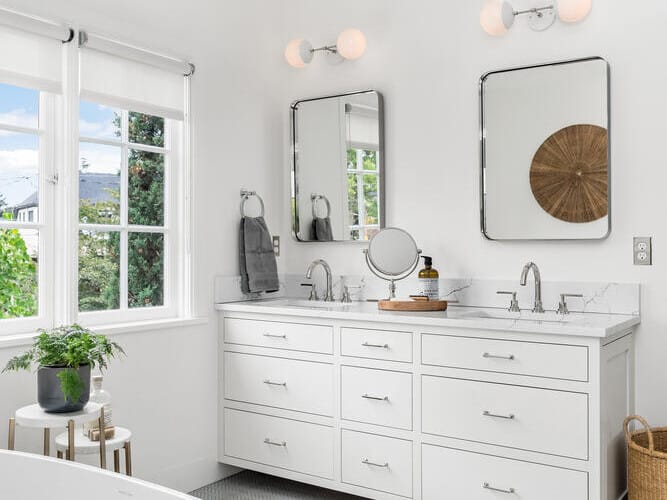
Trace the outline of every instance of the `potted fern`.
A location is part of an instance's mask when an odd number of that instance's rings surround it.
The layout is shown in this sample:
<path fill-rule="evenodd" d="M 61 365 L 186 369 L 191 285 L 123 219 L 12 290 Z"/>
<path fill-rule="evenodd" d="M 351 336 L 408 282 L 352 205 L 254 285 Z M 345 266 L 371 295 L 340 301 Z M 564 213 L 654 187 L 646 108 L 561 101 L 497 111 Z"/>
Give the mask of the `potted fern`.
<path fill-rule="evenodd" d="M 97 334 L 76 324 L 48 330 L 40 330 L 31 347 L 25 352 L 10 359 L 2 372 L 10 371 L 29 370 L 33 364 L 37 364 L 38 388 L 38 403 L 46 412 L 57 413 L 77 411 L 82 409 L 88 401 L 90 390 L 90 373 L 93 368 L 105 369 L 112 358 L 125 354 L 122 348 L 116 343 L 109 340 L 106 336 Z"/>

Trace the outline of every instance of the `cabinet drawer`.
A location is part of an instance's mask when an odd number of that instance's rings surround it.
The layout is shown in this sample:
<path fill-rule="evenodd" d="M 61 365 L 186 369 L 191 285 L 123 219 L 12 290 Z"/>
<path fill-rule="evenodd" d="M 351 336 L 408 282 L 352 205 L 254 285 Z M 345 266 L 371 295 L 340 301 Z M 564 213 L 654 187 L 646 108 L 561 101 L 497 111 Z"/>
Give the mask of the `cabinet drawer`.
<path fill-rule="evenodd" d="M 486 500 L 503 498 L 529 500 L 588 500 L 588 480 L 586 472 L 582 472 L 495 457 L 428 445 L 422 445 L 422 500 L 462 499 L 469 500 Z"/>
<path fill-rule="evenodd" d="M 412 374 L 400 372 L 343 366 L 341 373 L 341 384 L 342 388 L 341 401 L 341 417 L 345 419 L 384 426 L 412 430 Z"/>
<path fill-rule="evenodd" d="M 479 370 L 581 381 L 588 381 L 588 349 L 584 346 L 575 346 L 477 338 L 422 334 L 422 364 Z"/>
<path fill-rule="evenodd" d="M 329 354 L 333 354 L 333 328 L 329 326 L 313 325 L 256 320 L 252 320 L 232 318 L 224 318 L 224 339 L 225 343 L 267 347 L 290 350 L 311 352 Z"/>
<path fill-rule="evenodd" d="M 487 443 L 585 460 L 588 458 L 588 398 L 587 394 L 429 376 L 422 376 L 422 432 L 473 441 Z"/>
<path fill-rule="evenodd" d="M 329 364 L 229 352 L 225 352 L 223 361 L 224 365 L 224 395 L 227 399 L 329 416 L 333 416 L 333 367 Z"/>
<path fill-rule="evenodd" d="M 342 482 L 386 492 L 406 497 L 412 497 L 412 442 L 405 440 L 346 430 L 341 432 L 342 446 Z"/>
<path fill-rule="evenodd" d="M 341 328 L 341 352 L 343 356 L 350 356 L 385 360 L 405 362 L 412 362 L 412 333 L 406 332 L 352 328 Z"/>
<path fill-rule="evenodd" d="M 334 433 L 332 428 L 320 425 L 230 409 L 224 409 L 224 455 L 317 476 L 329 479 L 333 479 Z"/>

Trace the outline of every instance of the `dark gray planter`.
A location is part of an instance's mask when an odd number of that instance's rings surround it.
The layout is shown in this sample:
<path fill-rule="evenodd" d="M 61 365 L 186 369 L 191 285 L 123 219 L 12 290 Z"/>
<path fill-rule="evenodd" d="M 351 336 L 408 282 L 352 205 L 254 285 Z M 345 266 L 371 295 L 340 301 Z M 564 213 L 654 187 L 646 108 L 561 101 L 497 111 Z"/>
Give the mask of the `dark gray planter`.
<path fill-rule="evenodd" d="M 90 365 L 82 365 L 77 370 L 80 377 L 84 384 L 83 390 L 78 402 L 74 403 L 66 401 L 61 389 L 61 382 L 57 375 L 60 372 L 68 368 L 63 367 L 40 367 L 37 374 L 38 382 L 38 402 L 40 406 L 45 412 L 54 413 L 60 413 L 78 411 L 82 409 L 89 400 L 90 390 Z"/>

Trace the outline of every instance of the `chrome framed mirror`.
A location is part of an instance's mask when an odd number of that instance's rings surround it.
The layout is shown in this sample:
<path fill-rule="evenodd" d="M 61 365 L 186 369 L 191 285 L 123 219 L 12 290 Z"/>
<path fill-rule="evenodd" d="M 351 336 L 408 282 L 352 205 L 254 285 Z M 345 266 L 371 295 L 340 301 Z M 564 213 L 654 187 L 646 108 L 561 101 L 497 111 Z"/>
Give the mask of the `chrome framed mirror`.
<path fill-rule="evenodd" d="M 291 106 L 292 163 L 291 172 L 291 203 L 293 235 L 300 242 L 343 242 L 366 241 L 385 226 L 384 174 L 385 170 L 384 137 L 384 115 L 382 95 L 374 89 L 295 101 Z"/>
<path fill-rule="evenodd" d="M 390 227 L 381 230 L 372 237 L 368 244 L 368 248 L 364 250 L 366 262 L 370 270 L 378 277 L 389 282 L 389 298 L 395 298 L 396 282 L 405 278 L 414 272 L 418 264 L 422 250 L 418 248 L 416 243 L 412 236 L 404 230 L 396 227 Z"/>
<path fill-rule="evenodd" d="M 583 59 L 494 71 L 484 74 L 480 81 L 481 158 L 480 179 L 481 230 L 486 238 L 492 240 L 585 240 L 606 238 L 611 230 L 609 118 L 609 66 L 603 58 L 594 57 Z"/>

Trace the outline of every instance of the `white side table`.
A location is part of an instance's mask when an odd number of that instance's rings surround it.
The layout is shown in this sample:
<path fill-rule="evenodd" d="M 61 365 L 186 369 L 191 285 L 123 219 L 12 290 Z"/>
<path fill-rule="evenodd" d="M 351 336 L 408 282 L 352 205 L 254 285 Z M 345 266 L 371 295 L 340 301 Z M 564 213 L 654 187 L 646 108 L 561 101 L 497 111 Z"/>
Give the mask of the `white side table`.
<path fill-rule="evenodd" d="M 65 413 L 47 413 L 37 404 L 26 406 L 19 409 L 15 412 L 15 417 L 9 419 L 9 426 L 8 449 L 14 451 L 15 441 L 15 433 L 16 425 L 31 428 L 40 428 L 44 430 L 44 455 L 50 455 L 50 429 L 55 428 L 67 428 L 69 442 L 73 444 L 75 440 L 74 432 L 75 426 L 96 420 L 101 420 L 103 423 L 103 408 L 97 403 L 89 402 L 83 409 L 77 412 Z M 69 446 L 70 451 L 66 458 L 72 461 L 74 460 L 74 446 Z M 103 436 L 100 441 L 99 446 L 101 456 L 105 446 Z"/>
<path fill-rule="evenodd" d="M 131 447 L 130 441 L 132 436 L 131 431 L 125 428 L 119 427 L 115 427 L 115 433 L 114 437 L 105 441 L 106 449 L 114 451 L 114 471 L 120 473 L 120 450 L 124 448 L 125 454 L 125 463 L 126 475 L 132 476 Z M 91 441 L 84 433 L 78 428 L 74 438 L 74 449 L 76 454 L 95 454 L 99 452 L 99 441 Z M 58 459 L 67 453 L 70 448 L 68 432 L 64 432 L 56 437 L 55 442 Z M 101 459 L 101 467 L 106 468 L 103 464 Z"/>

